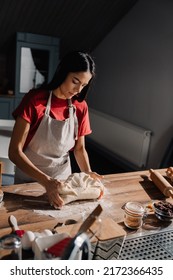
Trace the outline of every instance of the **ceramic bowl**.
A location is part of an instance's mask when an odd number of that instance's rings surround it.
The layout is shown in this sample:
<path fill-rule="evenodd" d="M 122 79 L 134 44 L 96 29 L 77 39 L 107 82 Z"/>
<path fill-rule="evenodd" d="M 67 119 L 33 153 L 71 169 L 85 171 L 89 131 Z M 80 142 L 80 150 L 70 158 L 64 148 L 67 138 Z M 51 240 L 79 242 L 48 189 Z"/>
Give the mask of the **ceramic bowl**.
<path fill-rule="evenodd" d="M 154 203 L 153 206 L 155 214 L 157 218 L 163 221 L 171 222 L 171 221 L 173 218 L 173 205 L 168 202 L 162 201 L 156 203 Z"/>

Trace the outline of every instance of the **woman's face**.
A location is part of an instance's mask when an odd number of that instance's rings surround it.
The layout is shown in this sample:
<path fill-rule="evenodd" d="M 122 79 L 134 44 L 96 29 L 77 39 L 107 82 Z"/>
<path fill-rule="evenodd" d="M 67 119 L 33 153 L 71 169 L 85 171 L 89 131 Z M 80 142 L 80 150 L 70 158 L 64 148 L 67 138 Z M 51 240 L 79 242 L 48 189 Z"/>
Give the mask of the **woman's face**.
<path fill-rule="evenodd" d="M 69 73 L 64 82 L 60 85 L 59 90 L 59 94 L 57 95 L 61 98 L 66 99 L 70 99 L 74 96 L 81 92 L 81 91 L 89 82 L 92 77 L 92 75 L 89 71 L 87 72 L 80 72 L 72 73 L 74 72 Z"/>

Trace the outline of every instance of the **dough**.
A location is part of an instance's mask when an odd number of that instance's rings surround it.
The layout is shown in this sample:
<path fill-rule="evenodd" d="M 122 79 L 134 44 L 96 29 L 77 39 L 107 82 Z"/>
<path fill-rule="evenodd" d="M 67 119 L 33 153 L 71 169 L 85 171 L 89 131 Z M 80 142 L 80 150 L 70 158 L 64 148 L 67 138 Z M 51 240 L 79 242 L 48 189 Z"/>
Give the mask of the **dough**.
<path fill-rule="evenodd" d="M 79 200 L 96 199 L 100 198 L 103 194 L 104 190 L 104 186 L 102 182 L 101 181 L 97 179 L 93 179 L 90 175 L 83 172 L 79 172 L 81 173 L 74 173 L 68 177 L 66 181 L 62 182 L 59 187 L 59 193 L 62 198 L 63 199 L 65 204 L 66 204 L 73 201 Z"/>

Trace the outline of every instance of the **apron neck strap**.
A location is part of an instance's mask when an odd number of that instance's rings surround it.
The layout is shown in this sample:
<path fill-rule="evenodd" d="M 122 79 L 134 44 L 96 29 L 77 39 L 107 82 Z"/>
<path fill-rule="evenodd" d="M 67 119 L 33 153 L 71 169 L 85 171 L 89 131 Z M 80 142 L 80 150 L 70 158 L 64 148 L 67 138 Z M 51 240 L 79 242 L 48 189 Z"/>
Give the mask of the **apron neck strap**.
<path fill-rule="evenodd" d="M 51 102 L 52 94 L 52 90 L 49 95 L 49 96 L 46 108 L 45 113 L 45 114 L 49 115 L 51 107 Z"/>
<path fill-rule="evenodd" d="M 73 115 L 73 111 L 74 113 L 75 108 L 72 103 L 72 100 L 71 99 L 67 99 L 68 106 L 69 110 L 69 117 L 72 117 Z M 52 91 L 51 91 L 49 96 L 45 112 L 46 115 L 49 115 L 50 113 L 51 105 Z"/>
<path fill-rule="evenodd" d="M 75 140 L 77 140 L 78 136 L 78 122 L 76 114 L 76 108 L 73 104 L 71 99 L 66 100 L 68 101 L 69 112 L 69 116 L 71 121 L 74 120 L 75 126 L 74 125 L 75 133 Z"/>
<path fill-rule="evenodd" d="M 76 114 L 76 107 L 72 104 L 72 100 L 71 99 L 67 99 L 68 106 L 69 110 L 69 116 L 70 120 L 75 122 L 75 139 L 77 139 L 78 135 L 78 122 Z M 51 91 L 49 96 L 45 112 L 46 115 L 49 115 L 50 113 L 51 105 L 52 91 Z"/>
<path fill-rule="evenodd" d="M 67 99 L 68 105 L 68 107 L 73 107 L 72 100 L 71 99 Z"/>
<path fill-rule="evenodd" d="M 69 110 L 69 117 L 72 117 L 75 110 L 75 108 L 72 103 L 72 100 L 71 99 L 67 99 L 68 106 Z"/>

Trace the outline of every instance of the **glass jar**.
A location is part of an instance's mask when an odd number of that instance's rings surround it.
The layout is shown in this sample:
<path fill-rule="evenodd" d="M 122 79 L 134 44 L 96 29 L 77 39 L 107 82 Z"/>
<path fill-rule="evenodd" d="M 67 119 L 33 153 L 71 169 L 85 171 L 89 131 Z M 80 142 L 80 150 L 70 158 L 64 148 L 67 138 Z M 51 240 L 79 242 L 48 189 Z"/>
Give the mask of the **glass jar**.
<path fill-rule="evenodd" d="M 137 229 L 141 227 L 143 223 L 143 218 L 145 210 L 145 209 L 142 204 L 141 204 L 137 202 L 127 202 L 124 209 L 124 224 L 129 228 L 133 229 Z"/>

